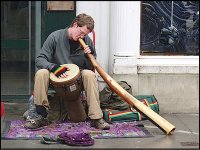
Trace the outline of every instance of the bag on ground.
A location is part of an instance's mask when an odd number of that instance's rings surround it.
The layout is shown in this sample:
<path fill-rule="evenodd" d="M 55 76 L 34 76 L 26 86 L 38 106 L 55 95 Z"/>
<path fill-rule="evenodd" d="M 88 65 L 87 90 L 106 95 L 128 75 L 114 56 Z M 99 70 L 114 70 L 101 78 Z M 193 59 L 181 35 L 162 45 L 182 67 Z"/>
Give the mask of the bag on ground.
<path fill-rule="evenodd" d="M 127 110 L 129 108 L 129 104 L 123 100 L 122 99 L 121 97 L 116 94 L 116 93 L 111 90 L 109 86 L 106 86 L 100 93 L 100 107 L 103 109 L 110 109 L 123 110 Z M 117 81 L 118 84 L 125 89 L 128 93 L 132 94 L 132 87 L 125 81 Z"/>
<path fill-rule="evenodd" d="M 103 110 L 103 117 L 106 122 L 115 122 L 136 121 L 145 120 L 147 119 L 143 114 L 139 112 L 131 106 L 129 104 L 129 108 L 125 110 L 113 109 L 108 109 L 110 108 L 104 109 Z M 154 95 L 136 95 L 138 96 L 133 96 L 137 99 L 150 108 L 155 112 L 159 114 L 159 105 L 157 100 Z"/>

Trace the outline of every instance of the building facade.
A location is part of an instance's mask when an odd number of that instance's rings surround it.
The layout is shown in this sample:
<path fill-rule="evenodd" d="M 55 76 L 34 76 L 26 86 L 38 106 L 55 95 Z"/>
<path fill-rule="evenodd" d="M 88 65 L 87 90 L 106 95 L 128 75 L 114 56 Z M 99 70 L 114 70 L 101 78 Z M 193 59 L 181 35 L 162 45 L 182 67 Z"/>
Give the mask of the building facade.
<path fill-rule="evenodd" d="M 51 1 L 10 2 L 12 1 L 1 2 L 2 13 L 1 18 L 1 31 L 3 31 L 1 35 L 1 64 L 2 68 L 1 75 L 1 91 L 3 99 L 10 99 L 31 94 L 34 82 L 34 60 L 46 37 L 54 30 L 67 27 L 74 17 L 80 13 L 86 13 L 92 16 L 95 21 L 95 34 L 89 34 L 94 41 L 97 52 L 97 60 L 107 73 L 116 80 L 125 80 L 133 87 L 132 95 L 155 95 L 160 105 L 161 113 L 177 113 L 181 112 L 188 113 L 195 113 L 199 111 L 199 22 L 199 3 L 192 1 L 185 2 L 185 1 L 176 2 L 170 1 L 153 2 L 141 1 L 69 1 L 58 3 L 51 3 Z M 97 71 L 97 76 L 100 90 L 106 85 Z"/>

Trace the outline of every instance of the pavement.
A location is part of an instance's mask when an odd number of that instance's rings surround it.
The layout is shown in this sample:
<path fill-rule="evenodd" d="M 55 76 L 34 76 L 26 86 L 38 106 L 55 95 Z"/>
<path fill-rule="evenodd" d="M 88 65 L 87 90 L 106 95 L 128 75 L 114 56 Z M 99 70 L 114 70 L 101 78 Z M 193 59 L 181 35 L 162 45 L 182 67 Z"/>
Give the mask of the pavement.
<path fill-rule="evenodd" d="M 40 140 L 5 140 L 1 139 L 1 149 L 14 148 L 18 148 L 22 149 L 26 148 L 43 149 L 152 149 L 156 148 L 161 149 L 170 149 L 174 148 L 179 149 L 199 149 L 199 113 L 195 114 L 182 113 L 176 114 L 164 113 L 159 115 L 165 119 L 176 127 L 175 131 L 171 135 L 167 135 L 150 121 L 148 120 L 141 121 L 145 127 L 154 137 L 140 138 L 123 138 L 101 139 L 95 139 L 94 144 L 95 145 L 83 147 L 77 146 L 71 146 L 60 144 L 52 144 L 48 145 L 42 144 L 41 145 Z M 5 102 L 5 120 L 14 120 L 23 119 L 22 115 L 28 108 L 28 104 L 19 102 L 16 103 L 12 102 Z"/>

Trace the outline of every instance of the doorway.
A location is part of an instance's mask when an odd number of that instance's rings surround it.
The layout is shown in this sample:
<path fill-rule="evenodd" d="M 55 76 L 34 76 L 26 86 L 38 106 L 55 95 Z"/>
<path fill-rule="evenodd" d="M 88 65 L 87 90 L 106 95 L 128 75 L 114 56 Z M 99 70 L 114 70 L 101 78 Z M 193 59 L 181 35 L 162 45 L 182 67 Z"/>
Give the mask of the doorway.
<path fill-rule="evenodd" d="M 34 19 L 35 3 L 30 1 L 1 1 L 1 100 L 12 99 L 16 99 L 19 97 L 30 95 L 33 87 L 34 63 L 34 45 L 35 35 L 34 37 L 35 24 Z"/>
<path fill-rule="evenodd" d="M 30 96 L 33 90 L 34 83 L 35 67 L 35 59 L 42 45 L 50 33 L 58 29 L 67 28 L 65 27 L 69 26 L 76 14 L 76 10 L 75 1 L 70 1 L 74 6 L 74 8 L 70 10 L 60 10 L 48 11 L 47 4 L 48 1 L 1 1 L 1 100 L 5 101 L 14 100 L 27 100 Z M 67 0 L 63 3 L 69 3 Z"/>

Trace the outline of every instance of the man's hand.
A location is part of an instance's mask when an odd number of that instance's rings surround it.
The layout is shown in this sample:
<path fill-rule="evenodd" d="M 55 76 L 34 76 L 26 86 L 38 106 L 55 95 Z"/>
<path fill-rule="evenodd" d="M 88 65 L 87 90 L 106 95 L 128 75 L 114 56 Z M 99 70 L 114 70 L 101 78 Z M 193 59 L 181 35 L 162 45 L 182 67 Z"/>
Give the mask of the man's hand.
<path fill-rule="evenodd" d="M 70 69 L 65 66 L 56 65 L 52 68 L 51 72 L 54 73 L 55 76 L 59 78 L 65 78 L 69 75 L 67 75 L 67 71 L 70 71 L 68 70 Z"/>
<path fill-rule="evenodd" d="M 94 52 L 93 48 L 87 45 L 83 48 L 85 49 L 83 50 L 85 54 L 89 53 L 93 54 Z"/>

